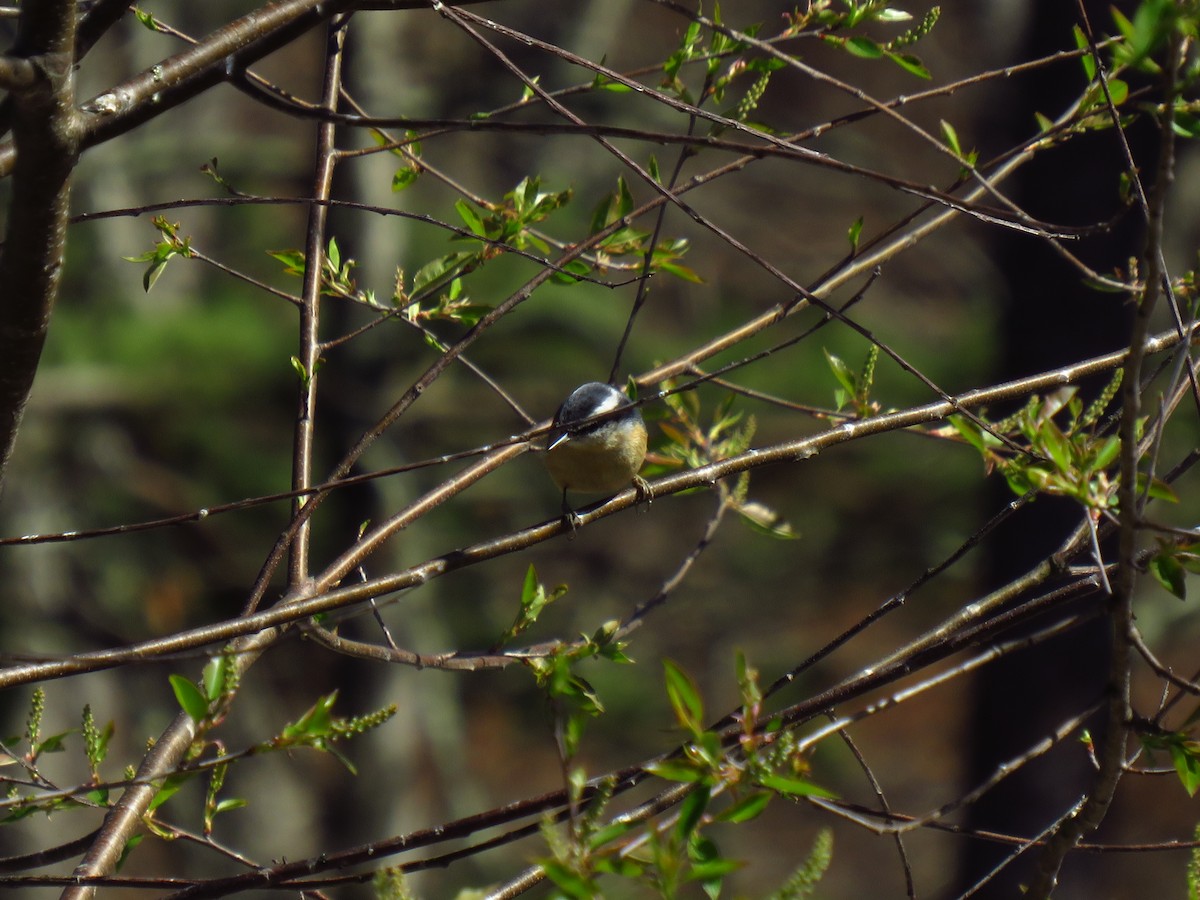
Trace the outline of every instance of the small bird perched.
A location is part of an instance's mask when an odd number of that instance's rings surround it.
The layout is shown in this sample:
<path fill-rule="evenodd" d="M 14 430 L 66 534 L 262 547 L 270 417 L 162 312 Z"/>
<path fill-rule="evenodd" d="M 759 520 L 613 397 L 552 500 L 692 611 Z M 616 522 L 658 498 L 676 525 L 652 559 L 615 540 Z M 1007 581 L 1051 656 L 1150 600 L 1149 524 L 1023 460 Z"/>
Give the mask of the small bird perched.
<path fill-rule="evenodd" d="M 566 399 L 555 414 L 543 459 L 552 478 L 563 491 L 563 512 L 574 518 L 566 499 L 567 491 L 601 493 L 614 492 L 634 482 L 641 490 L 645 484 L 637 475 L 647 451 L 647 433 L 640 410 L 621 392 L 611 385 L 590 381 L 575 389 Z"/>

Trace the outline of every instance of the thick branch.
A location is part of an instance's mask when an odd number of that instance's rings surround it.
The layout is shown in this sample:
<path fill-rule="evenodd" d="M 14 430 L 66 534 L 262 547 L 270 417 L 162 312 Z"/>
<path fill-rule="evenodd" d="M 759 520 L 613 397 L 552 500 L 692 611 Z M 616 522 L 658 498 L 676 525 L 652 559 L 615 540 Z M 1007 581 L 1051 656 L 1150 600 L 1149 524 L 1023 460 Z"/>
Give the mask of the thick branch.
<path fill-rule="evenodd" d="M 74 107 L 72 63 L 75 32 L 75 5 L 69 0 L 49 0 L 43 3 L 23 5 L 16 46 L 3 69 L 30 76 L 12 81 L 13 144 L 18 148 L 3 251 L 0 255 L 0 486 L 4 476 L 43 347 L 62 271 L 68 210 L 70 178 L 78 154 L 76 113 Z"/>
<path fill-rule="evenodd" d="M 280 0 L 261 7 L 215 31 L 197 44 L 145 70 L 132 78 L 82 105 L 83 116 L 79 133 L 80 148 L 85 149 L 129 131 L 167 111 L 173 109 L 227 79 L 229 75 L 258 61 L 335 15 L 356 9 L 404 10 L 427 7 L 425 0 L 291 0 Z M 15 153 L 12 144 L 0 145 L 0 179 L 14 172 Z"/>

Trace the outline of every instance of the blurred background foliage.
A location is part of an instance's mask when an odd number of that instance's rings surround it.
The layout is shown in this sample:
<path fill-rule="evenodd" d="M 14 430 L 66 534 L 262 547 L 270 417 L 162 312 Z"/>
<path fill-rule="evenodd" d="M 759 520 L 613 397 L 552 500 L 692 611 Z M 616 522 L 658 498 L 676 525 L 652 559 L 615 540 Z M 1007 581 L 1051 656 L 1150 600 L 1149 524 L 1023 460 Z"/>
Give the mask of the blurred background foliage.
<path fill-rule="evenodd" d="M 80 530 L 165 516 L 288 488 L 295 395 L 296 312 L 291 305 L 198 260 L 174 259 L 147 294 L 136 258 L 159 240 L 148 214 L 83 221 L 71 229 L 66 279 L 0 511 L 4 535 Z M 855 623 L 954 549 L 1010 498 L 990 491 L 977 454 L 963 445 L 897 433 L 836 448 L 801 464 L 756 470 L 749 491 L 791 523 L 800 540 L 772 541 L 731 520 L 671 600 L 631 640 L 632 666 L 587 669 L 608 711 L 589 726 L 580 760 L 596 773 L 658 753 L 674 741 L 659 659 L 674 658 L 695 676 L 714 714 L 739 703 L 732 661 L 740 648 L 769 681 Z M 231 748 L 264 739 L 335 687 L 343 715 L 397 703 L 397 718 L 348 747 L 358 778 L 324 754 L 250 760 L 231 771 L 228 790 L 251 803 L 219 820 L 222 840 L 258 858 L 296 858 L 417 828 L 562 786 L 548 710 L 531 677 L 519 667 L 471 675 L 380 666 L 334 656 L 295 638 L 256 665 L 220 738 Z M 116 645 L 235 615 L 289 511 L 283 502 L 173 528 L 87 541 L 0 549 L 8 590 L 0 611 L 0 640 L 7 653 L 57 654 Z M 715 498 L 696 493 L 657 501 L 520 554 L 456 572 L 403 596 L 384 613 L 400 645 L 428 651 L 488 647 L 512 620 L 526 567 L 570 592 L 539 621 L 529 640 L 588 633 L 649 597 L 695 543 Z M 241 192 L 267 197 L 309 194 L 313 128 L 222 86 L 83 156 L 73 194 L 79 214 L 226 193 L 202 168 L 216 160 L 221 179 Z M 1000 250 L 996 230 L 965 219 L 888 263 L 855 316 L 949 393 L 997 381 L 1010 353 L 1014 252 Z M 780 160 L 762 160 L 687 197 L 689 203 L 804 284 L 848 253 L 847 230 L 862 215 L 865 236 L 913 209 L 914 199 L 874 182 Z M 350 93 L 372 113 L 460 119 L 518 101 L 523 86 L 433 10 L 356 14 L 347 44 Z M 547 285 L 467 354 L 540 420 L 579 382 L 605 379 L 637 286 Z M 786 298 L 778 282 L 680 214 L 668 213 L 663 238 L 686 237 L 699 284 L 656 274 L 620 374 L 642 373 Z M 582 137 L 463 131 L 422 138 L 422 157 L 479 196 L 497 200 L 526 176 L 574 197 L 544 228 L 568 242 L 581 234 L 621 173 L 607 151 Z M 854 735 L 895 808 L 921 812 L 968 788 L 974 683 L 964 679 L 894 715 L 866 721 Z M 331 466 L 436 356 L 420 334 L 397 319 L 329 351 L 321 374 L 318 475 Z M 676 48 L 687 22 L 660 4 L 596 0 L 567 4 L 496 2 L 479 12 L 623 72 L 657 66 Z M 367 572 L 371 577 L 558 514 L 557 492 L 531 455 L 494 474 L 392 541 Z M 453 366 L 358 467 L 365 472 L 489 443 L 520 431 L 524 424 L 467 370 Z M 199 670 L 191 657 L 46 684 L 51 732 L 74 728 L 83 702 L 117 726 L 111 761 L 134 761 L 175 710 L 165 674 Z M 305 209 L 295 204 L 173 208 L 162 213 L 206 256 L 288 293 L 300 287 L 267 252 L 302 247 Z M 952 3 L 918 53 L 938 85 L 1019 61 L 1041 21 L 1037 2 Z M 457 248 L 445 230 L 413 219 L 334 209 L 330 229 L 359 286 L 388 298 L 397 276 Z M 850 675 L 990 587 L 987 557 L 977 552 L 926 587 L 901 610 L 807 673 L 786 701 Z M 945 118 L 985 160 L 1035 132 L 1034 112 L 1058 112 L 1017 75 L 903 109 L 931 134 Z M 727 855 L 751 861 L 731 882 L 739 895 L 765 895 L 805 856 L 823 817 L 777 801 L 755 825 L 718 834 Z M 734 376 L 744 386 L 827 409 L 837 388 L 822 349 L 860 367 L 868 342 L 836 324 Z M 879 115 L 809 141 L 811 149 L 921 183 L 948 184 L 954 165 Z M 435 467 L 337 492 L 315 520 L 317 567 L 352 542 L 361 521 L 381 519 L 449 474 Z M 427 174 L 393 194 L 396 157 L 377 153 L 340 166 L 335 196 L 457 223 L 456 192 Z M 1061 896 L 1182 896 L 1183 857 L 1122 855 L 1078 862 Z M 901 896 L 904 877 L 888 840 L 839 823 L 823 897 Z M 858 110 L 860 102 L 794 73 L 778 72 L 754 117 L 787 133 Z M 128 20 L 92 51 L 80 69 L 81 97 L 99 92 L 181 46 Z M 928 86 L 899 68 L 814 42 L 802 50 L 807 63 L 884 99 Z M 1196 810 L 1176 785 L 1163 778 L 1136 788 L 1160 821 L 1115 816 L 1106 840 L 1158 839 L 1190 833 Z M 505 878 L 541 851 L 530 842 L 412 880 L 426 898 Z M 921 896 L 950 896 L 967 838 L 918 832 L 908 839 Z M 1193 660 L 1197 628 L 1192 609 L 1150 586 L 1138 622 L 1162 640 L 1163 659 Z M 571 105 L 589 121 L 678 130 L 677 116 L 645 98 L 594 91 Z M 255 67 L 266 78 L 304 98 L 318 93 L 323 43 L 313 33 Z M 215 875 L 212 856 L 174 843 L 145 841 L 125 871 Z M 245 2 L 150 3 L 144 10 L 198 37 L 247 10 Z M 756 422 L 756 446 L 818 432 L 826 423 L 742 397 L 734 408 Z M 871 800 L 860 769 L 844 745 L 828 742 L 813 758 L 813 779 L 843 796 Z M 509 256 L 464 279 L 471 301 L 494 305 L 535 273 L 536 264 Z M 1194 155 L 1186 147 L 1168 241 L 1184 265 L 1196 245 Z M 548 90 L 589 81 L 591 76 L 531 47 L 504 46 Z M 926 402 L 929 391 L 881 357 L 873 396 L 887 409 Z M 722 9 L 731 25 L 777 27 L 790 4 L 745 0 Z M 92 828 L 63 814 L 12 833 L 27 849 Z M 375 314 L 347 300 L 325 298 L 325 338 L 355 330 Z M 1043 334 L 1071 359 L 1084 356 L 1070 331 L 1026 311 L 1017 332 Z M 732 361 L 811 326 L 820 314 L 812 310 L 713 361 Z M 670 169 L 679 150 L 617 141 L 628 153 Z M 4 695 L 5 733 L 18 731 L 28 692 Z M 1085 85 L 1078 60 L 1048 70 L 1071 94 Z M 1121 296 L 1087 293 L 1090 310 L 1123 315 Z M 82 780 L 75 754 L 48 765 L 64 784 Z M 183 822 L 203 804 L 198 785 L 174 807 Z M 1169 435 L 1175 447 L 1196 443 L 1195 415 Z M 702 151 L 684 165 L 685 178 L 724 158 Z M 1115 208 L 1115 182 L 1087 182 L 1084 186 Z M 372 147 L 369 133 L 345 129 L 340 147 Z M 1044 36 L 1060 49 L 1073 47 L 1069 25 Z M 709 385 L 697 391 L 707 412 L 725 396 Z M 1109 152 L 1111 134 L 1071 152 Z M 919 20 L 933 4 L 916 0 L 902 5 Z M 1194 522 L 1194 499 L 1170 514 Z M 365 618 L 345 633 L 376 637 Z M 652 194 L 625 173 L 638 203 Z"/>

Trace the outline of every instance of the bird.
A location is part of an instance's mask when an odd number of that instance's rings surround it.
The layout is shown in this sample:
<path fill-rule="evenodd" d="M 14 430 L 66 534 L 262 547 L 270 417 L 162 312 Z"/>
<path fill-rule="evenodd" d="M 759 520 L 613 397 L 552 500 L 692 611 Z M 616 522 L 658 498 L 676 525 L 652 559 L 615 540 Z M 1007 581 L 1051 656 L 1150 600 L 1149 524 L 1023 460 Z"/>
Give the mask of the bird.
<path fill-rule="evenodd" d="M 567 492 L 613 493 L 633 483 L 642 495 L 647 489 L 646 483 L 638 475 L 647 451 L 647 433 L 640 409 L 611 384 L 589 381 L 573 390 L 557 410 L 547 437 L 543 460 L 549 473 L 562 492 L 563 511 L 574 527 L 579 519 L 567 503 Z"/>

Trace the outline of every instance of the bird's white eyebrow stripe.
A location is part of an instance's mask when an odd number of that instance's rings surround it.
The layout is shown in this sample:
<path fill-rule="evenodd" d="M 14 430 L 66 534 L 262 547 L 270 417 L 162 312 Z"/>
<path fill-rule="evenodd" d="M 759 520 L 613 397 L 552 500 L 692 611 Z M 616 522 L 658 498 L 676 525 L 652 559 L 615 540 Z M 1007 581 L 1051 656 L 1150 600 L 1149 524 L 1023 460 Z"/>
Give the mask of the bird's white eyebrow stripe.
<path fill-rule="evenodd" d="M 613 411 L 621 406 L 623 398 L 619 394 L 614 394 L 606 397 L 604 401 L 597 405 L 594 410 L 593 415 L 601 414 Z"/>

